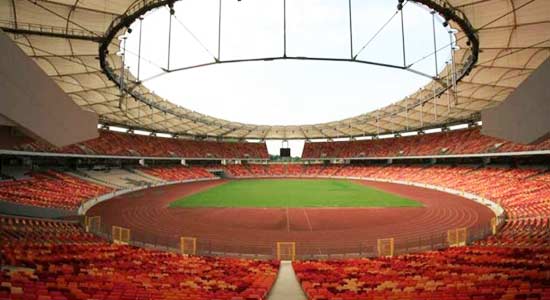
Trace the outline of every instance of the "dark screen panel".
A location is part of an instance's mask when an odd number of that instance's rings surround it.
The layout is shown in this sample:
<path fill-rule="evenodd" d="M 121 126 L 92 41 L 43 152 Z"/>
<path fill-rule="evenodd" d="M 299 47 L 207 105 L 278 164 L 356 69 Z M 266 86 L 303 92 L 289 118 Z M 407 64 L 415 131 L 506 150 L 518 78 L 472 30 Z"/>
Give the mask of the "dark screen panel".
<path fill-rule="evenodd" d="M 280 148 L 280 156 L 283 157 L 290 157 L 291 153 L 290 152 L 290 148 Z"/>

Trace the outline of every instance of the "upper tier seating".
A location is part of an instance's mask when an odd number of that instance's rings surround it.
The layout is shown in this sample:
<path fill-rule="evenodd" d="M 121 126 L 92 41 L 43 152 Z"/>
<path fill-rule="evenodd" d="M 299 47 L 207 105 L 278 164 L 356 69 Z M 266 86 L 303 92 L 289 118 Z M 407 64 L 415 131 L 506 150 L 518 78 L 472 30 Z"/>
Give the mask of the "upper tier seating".
<path fill-rule="evenodd" d="M 546 150 L 550 150 L 550 138 L 535 145 L 522 145 L 491 137 L 481 135 L 479 128 L 475 128 L 405 137 L 369 140 L 334 142 L 309 142 L 305 144 L 302 158 L 361 157 L 418 156 L 454 154 L 466 154 Z M 30 140 L 26 143 L 15 148 L 16 150 L 43 152 L 131 156 L 169 157 L 202 158 L 268 158 L 266 143 L 226 142 L 200 141 L 155 137 L 100 130 L 100 137 L 92 140 L 61 148 L 57 148 L 39 141 Z"/>
<path fill-rule="evenodd" d="M 259 261 L 225 258 L 199 257 L 189 257 L 171 253 L 143 249 L 125 245 L 111 244 L 82 231 L 78 224 L 60 221 L 41 220 L 0 216 L 0 262 L 2 266 L 0 273 L 0 299 L 49 300 L 93 299 L 102 300 L 187 300 L 210 299 L 229 300 L 264 299 L 275 280 L 278 262 Z"/>
<path fill-rule="evenodd" d="M 19 146 L 14 150 L 20 150 L 38 152 L 47 152 L 81 154 L 115 155 L 122 156 L 176 157 L 195 158 L 257 158 L 268 159 L 266 143 L 228 142 L 201 141 L 156 137 L 122 133 L 100 130 L 100 137 L 88 141 L 62 148 L 57 148 L 39 141 L 30 141 L 27 143 Z"/>
<path fill-rule="evenodd" d="M 200 167 L 178 166 L 173 166 L 169 167 L 146 167 L 138 169 L 143 172 L 162 179 L 168 181 L 177 181 L 194 179 L 215 178 L 215 176 L 210 173 L 204 168 Z"/>
<path fill-rule="evenodd" d="M 456 154 L 469 154 L 499 152 L 536 151 L 537 150 L 550 150 L 550 139 L 534 145 L 522 145 L 487 136 L 481 135 L 479 128 L 474 129 L 456 130 L 452 131 L 397 138 L 390 138 L 374 140 L 347 141 L 337 142 L 315 142 L 305 143 L 302 158 L 363 157 L 419 156 Z"/>
<path fill-rule="evenodd" d="M 12 181 L 4 181 L 0 182 L 0 199 L 20 204 L 43 207 L 73 210 L 79 207 L 82 201 L 108 193 L 114 189 L 96 184 L 59 172 L 51 171 L 46 172 L 31 173 L 29 179 L 24 179 Z"/>

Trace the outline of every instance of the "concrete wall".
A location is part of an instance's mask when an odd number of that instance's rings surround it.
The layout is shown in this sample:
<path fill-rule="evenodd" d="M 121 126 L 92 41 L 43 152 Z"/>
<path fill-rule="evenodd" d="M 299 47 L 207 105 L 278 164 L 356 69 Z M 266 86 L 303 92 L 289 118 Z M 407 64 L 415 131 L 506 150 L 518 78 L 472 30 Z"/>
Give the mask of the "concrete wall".
<path fill-rule="evenodd" d="M 98 137 L 97 126 L 98 116 L 94 113 L 83 110 L 29 57 L 6 35 L 0 29 L 0 113 L 2 124 L 13 124 L 25 134 L 35 139 L 41 139 L 59 147 L 68 145 Z"/>
<path fill-rule="evenodd" d="M 77 215 L 77 211 L 63 210 L 61 209 L 45 208 L 23 205 L 9 202 L 1 201 L 0 199 L 0 214 L 11 215 L 25 216 L 29 217 L 50 218 L 58 218 Z"/>
<path fill-rule="evenodd" d="M 0 126 L 16 126 L 16 124 L 1 115 L 0 116 Z"/>
<path fill-rule="evenodd" d="M 5 149 L 9 149 L 15 146 L 26 143 L 33 142 L 30 138 L 23 136 L 19 134 L 19 135 L 14 132 L 15 128 L 6 126 L 1 126 L 0 124 L 0 148 Z"/>
<path fill-rule="evenodd" d="M 539 142 L 550 137 L 550 59 L 548 59 L 523 82 L 503 103 L 496 107 L 484 110 L 481 114 L 483 125 L 481 133 L 485 135 L 491 136 L 523 144 L 529 144 Z"/>

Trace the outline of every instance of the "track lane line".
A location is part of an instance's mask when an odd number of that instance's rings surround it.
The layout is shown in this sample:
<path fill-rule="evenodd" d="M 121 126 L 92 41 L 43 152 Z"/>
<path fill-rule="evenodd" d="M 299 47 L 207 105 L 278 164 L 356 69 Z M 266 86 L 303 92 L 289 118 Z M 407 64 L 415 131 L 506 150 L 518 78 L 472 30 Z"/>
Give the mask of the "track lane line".
<path fill-rule="evenodd" d="M 312 227 L 312 226 L 308 215 L 305 208 L 303 208 L 303 212 L 307 222 L 308 226 L 311 232 L 312 230 L 313 232 Z"/>
<path fill-rule="evenodd" d="M 286 217 L 287 231 L 288 232 L 290 232 L 290 224 L 288 206 L 287 206 L 285 210 Z"/>

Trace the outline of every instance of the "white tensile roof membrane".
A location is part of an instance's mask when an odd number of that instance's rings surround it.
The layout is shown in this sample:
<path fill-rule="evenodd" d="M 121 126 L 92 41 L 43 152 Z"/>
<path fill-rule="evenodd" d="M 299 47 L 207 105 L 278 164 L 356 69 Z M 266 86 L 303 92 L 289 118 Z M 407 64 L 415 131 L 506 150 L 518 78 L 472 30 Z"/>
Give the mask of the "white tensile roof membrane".
<path fill-rule="evenodd" d="M 104 37 L 112 21 L 127 10 L 136 1 L 132 0 L 109 1 L 105 0 L 0 0 L 0 26 L 24 52 L 36 62 L 81 108 L 98 113 L 101 122 L 108 124 L 117 124 L 159 132 L 231 138 L 268 139 L 299 139 L 344 137 L 396 132 L 446 124 L 458 121 L 475 119 L 483 109 L 497 105 L 503 100 L 544 61 L 550 57 L 550 0 L 447 0 L 448 4 L 464 13 L 478 35 L 480 49 L 478 61 L 469 74 L 458 83 L 456 95 L 450 110 L 445 95 L 438 99 L 434 110 L 433 100 L 424 105 L 414 106 L 417 101 L 433 93 L 433 81 L 417 92 L 378 111 L 368 112 L 351 118 L 327 123 L 291 126 L 273 126 L 238 123 L 211 117 L 178 106 L 153 94 L 140 84 L 132 88 L 165 108 L 178 112 L 177 115 L 163 112 L 144 103 L 133 99 L 128 94 L 122 95 L 116 83 L 108 78 L 100 66 L 99 53 L 100 40 Z M 115 70 L 121 66 L 121 58 L 116 54 L 120 49 L 116 37 L 110 45 L 106 61 Z M 457 35 L 459 50 L 454 54 L 457 65 L 465 62 L 469 54 L 465 39 L 460 38 L 463 33 L 459 31 Z M 446 68 L 440 74 L 449 74 Z M 115 35 L 124 34 L 123 29 Z"/>

